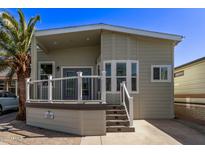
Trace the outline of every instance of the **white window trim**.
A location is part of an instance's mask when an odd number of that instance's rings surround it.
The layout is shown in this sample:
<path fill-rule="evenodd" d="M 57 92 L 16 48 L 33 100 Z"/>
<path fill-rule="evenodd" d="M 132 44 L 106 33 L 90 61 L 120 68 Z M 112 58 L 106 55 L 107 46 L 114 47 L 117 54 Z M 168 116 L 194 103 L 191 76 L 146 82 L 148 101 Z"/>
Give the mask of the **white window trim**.
<path fill-rule="evenodd" d="M 151 82 L 171 82 L 172 80 L 171 81 L 172 77 L 172 65 L 151 65 Z M 167 67 L 168 71 L 168 76 L 167 80 L 161 80 L 161 67 Z M 154 80 L 153 77 L 153 68 L 156 68 L 154 67 L 159 67 L 160 69 L 160 79 L 158 80 Z"/>
<path fill-rule="evenodd" d="M 111 65 L 111 76 L 106 76 L 106 79 L 109 78 L 111 79 L 111 83 L 112 84 L 113 80 L 113 75 L 112 68 L 113 70 L 113 65 L 111 61 L 108 62 L 107 60 L 103 65 L 103 70 L 105 70 L 106 66 L 104 65 L 109 64 Z M 111 91 L 107 91 L 107 90 L 106 88 L 106 92 L 111 93 L 112 93 L 113 90 L 112 85 L 111 84 L 111 87 Z"/>
<path fill-rule="evenodd" d="M 53 66 L 52 71 L 52 76 L 54 79 L 55 75 L 55 62 L 53 61 L 39 61 L 38 64 L 38 80 L 40 80 L 40 68 L 41 64 L 52 64 L 52 68 Z"/>
<path fill-rule="evenodd" d="M 117 87 L 116 83 L 117 79 L 116 72 L 116 64 L 119 63 L 126 63 L 126 80 L 128 84 L 127 85 L 127 86 L 129 93 L 134 94 L 138 94 L 139 92 L 139 61 L 137 60 L 107 60 L 103 61 L 103 70 L 105 70 L 105 64 L 107 63 L 111 63 L 111 91 L 106 91 L 106 93 L 119 93 L 121 92 L 117 91 Z M 132 63 L 136 63 L 137 65 L 137 71 L 136 69 L 137 77 L 136 75 L 137 81 L 136 80 L 137 87 L 136 85 L 137 90 L 136 91 L 132 91 L 131 88 L 131 81 L 132 77 L 131 72 L 131 65 Z"/>

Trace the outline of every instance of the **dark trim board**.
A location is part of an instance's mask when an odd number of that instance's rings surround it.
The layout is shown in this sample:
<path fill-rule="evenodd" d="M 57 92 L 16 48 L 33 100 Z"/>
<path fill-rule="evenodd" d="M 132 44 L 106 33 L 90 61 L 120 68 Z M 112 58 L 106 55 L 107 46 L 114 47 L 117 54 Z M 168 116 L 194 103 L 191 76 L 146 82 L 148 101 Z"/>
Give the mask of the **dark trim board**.
<path fill-rule="evenodd" d="M 37 108 L 42 108 L 57 109 L 73 110 L 105 110 L 107 109 L 107 105 L 105 104 L 64 104 L 60 103 L 62 104 L 58 103 L 26 103 L 26 107 Z"/>
<path fill-rule="evenodd" d="M 205 93 L 200 93 L 202 94 L 175 94 L 174 97 L 177 98 L 205 98 Z"/>
<path fill-rule="evenodd" d="M 174 102 L 174 104 L 183 105 L 199 105 L 205 107 L 205 103 L 196 103 L 188 102 L 190 103 L 186 102 Z"/>

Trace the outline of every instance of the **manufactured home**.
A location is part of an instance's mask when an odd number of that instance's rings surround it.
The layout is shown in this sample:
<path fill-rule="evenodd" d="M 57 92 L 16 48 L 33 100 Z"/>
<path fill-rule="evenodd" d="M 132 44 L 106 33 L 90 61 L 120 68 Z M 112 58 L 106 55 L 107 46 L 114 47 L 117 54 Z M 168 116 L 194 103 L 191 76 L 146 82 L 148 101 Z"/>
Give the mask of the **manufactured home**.
<path fill-rule="evenodd" d="M 187 63 L 182 65 L 175 68 L 174 79 L 174 87 L 175 101 L 175 105 L 176 115 L 180 117 L 185 117 L 191 119 L 196 119 L 196 120 L 205 122 L 205 107 L 204 109 L 205 101 L 205 57 L 203 57 L 196 60 Z"/>
<path fill-rule="evenodd" d="M 173 67 L 174 61 L 174 47 L 181 41 L 183 37 L 178 35 L 150 31 L 104 24 L 94 24 L 89 25 L 69 27 L 36 31 L 32 43 L 31 51 L 32 57 L 32 65 L 31 78 L 27 80 L 27 124 L 60 131 L 69 132 L 82 135 L 102 135 L 109 131 L 127 131 L 132 130 L 132 119 L 169 119 L 174 117 L 174 111 L 173 107 L 174 97 Z"/>

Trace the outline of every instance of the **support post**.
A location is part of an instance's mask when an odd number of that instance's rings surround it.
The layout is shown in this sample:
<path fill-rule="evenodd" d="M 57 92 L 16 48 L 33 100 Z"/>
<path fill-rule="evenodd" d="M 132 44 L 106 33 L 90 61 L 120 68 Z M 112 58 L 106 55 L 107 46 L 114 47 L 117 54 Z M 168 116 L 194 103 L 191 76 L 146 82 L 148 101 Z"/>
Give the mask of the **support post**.
<path fill-rule="evenodd" d="M 77 77 L 78 81 L 78 103 L 81 103 L 82 101 L 82 72 L 77 72 L 78 78 Z"/>
<path fill-rule="evenodd" d="M 106 71 L 102 71 L 101 82 L 101 99 L 103 104 L 107 103 L 106 102 Z"/>
<path fill-rule="evenodd" d="M 30 78 L 26 78 L 26 102 L 29 103 L 30 101 Z M 17 89 L 16 88 L 16 90 L 17 90 Z"/>
<path fill-rule="evenodd" d="M 52 77 L 50 74 L 48 77 L 48 102 L 51 103 L 52 103 Z"/>
<path fill-rule="evenodd" d="M 122 101 L 124 105 L 125 101 L 125 81 L 123 81 L 122 84 L 122 100 L 124 101 Z"/>
<path fill-rule="evenodd" d="M 130 97 L 129 100 L 129 105 L 130 119 L 130 126 L 133 126 L 133 97 Z"/>

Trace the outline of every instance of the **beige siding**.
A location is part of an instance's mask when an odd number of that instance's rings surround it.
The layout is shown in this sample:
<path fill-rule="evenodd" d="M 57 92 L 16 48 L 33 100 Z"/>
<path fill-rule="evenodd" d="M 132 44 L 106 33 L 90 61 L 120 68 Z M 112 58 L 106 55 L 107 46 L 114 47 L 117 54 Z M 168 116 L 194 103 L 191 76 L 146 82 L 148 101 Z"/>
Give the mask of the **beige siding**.
<path fill-rule="evenodd" d="M 184 71 L 184 76 L 177 77 L 174 79 L 175 85 L 175 94 L 205 94 L 205 61 L 195 64 L 193 64 L 189 66 L 175 70 L 175 72 Z"/>
<path fill-rule="evenodd" d="M 37 61 L 55 61 L 55 66 L 91 66 L 95 67 L 99 56 L 101 61 L 101 67 L 104 60 L 139 60 L 139 94 L 133 94 L 134 100 L 134 119 L 151 118 L 171 118 L 174 116 L 173 111 L 173 79 L 171 83 L 155 83 L 151 82 L 151 65 L 173 65 L 173 59 L 174 45 L 172 41 L 164 40 L 160 39 L 156 39 L 145 37 L 136 37 L 120 33 L 111 32 L 107 31 L 103 31 L 101 37 L 101 46 L 95 46 L 83 47 L 54 51 L 50 51 L 46 53 L 39 51 L 37 55 Z M 119 94 L 107 94 L 107 99 L 108 103 L 119 103 Z M 60 77 L 60 71 L 57 71 L 55 77 Z"/>
<path fill-rule="evenodd" d="M 81 67 L 79 66 L 85 67 L 87 66 L 92 68 L 94 74 L 96 68 L 97 58 L 99 57 L 100 53 L 100 47 L 98 46 L 87 46 L 85 47 L 71 48 L 60 50 L 52 50 L 47 52 L 49 53 L 46 53 L 42 50 L 38 50 L 37 55 L 37 65 L 36 63 L 38 70 L 36 76 L 37 79 L 39 75 L 39 72 L 38 63 L 42 61 L 51 61 L 55 62 L 54 74 L 54 78 L 58 78 L 62 77 L 61 70 L 62 67 L 74 67 L 72 66 Z M 55 85 L 53 94 L 53 98 L 56 99 L 60 99 L 61 97 L 61 83 L 59 82 L 55 82 Z M 58 65 L 60 68 L 59 72 L 58 70 L 57 72 L 56 68 Z M 47 89 L 43 89 L 46 91 L 44 93 L 48 92 L 47 91 Z"/>
<path fill-rule="evenodd" d="M 69 48 L 69 49 L 49 51 L 48 53 L 43 52 L 42 50 L 38 50 L 37 57 L 37 61 L 55 61 L 55 65 L 56 67 L 58 66 L 62 67 L 63 66 L 92 66 L 93 68 L 96 66 L 97 58 L 99 57 L 100 53 L 100 46 L 89 46 L 87 47 Z M 54 77 L 60 77 L 60 70 L 59 72 L 55 72 L 56 76 Z"/>
<path fill-rule="evenodd" d="M 108 60 L 139 60 L 139 94 L 133 94 L 134 100 L 134 119 L 149 118 L 173 118 L 174 114 L 173 113 L 173 79 L 171 83 L 151 83 L 151 65 L 157 65 L 155 64 L 164 65 L 173 65 L 173 53 L 174 47 L 172 42 L 163 40 L 147 38 L 139 37 L 135 37 L 128 35 L 117 33 L 108 32 L 104 31 L 101 38 L 101 61 Z M 115 95 L 108 94 L 108 102 L 115 103 L 119 100 L 119 95 L 115 94 Z"/>
<path fill-rule="evenodd" d="M 64 132 L 82 135 L 105 135 L 106 131 L 105 116 L 105 111 L 103 110 L 86 110 L 88 111 L 82 110 L 69 110 L 55 109 L 37 108 L 33 108 L 27 107 L 26 111 L 27 117 L 27 124 L 34 126 Z M 54 119 L 48 119 L 44 117 L 44 113 L 48 111 L 54 113 Z"/>

